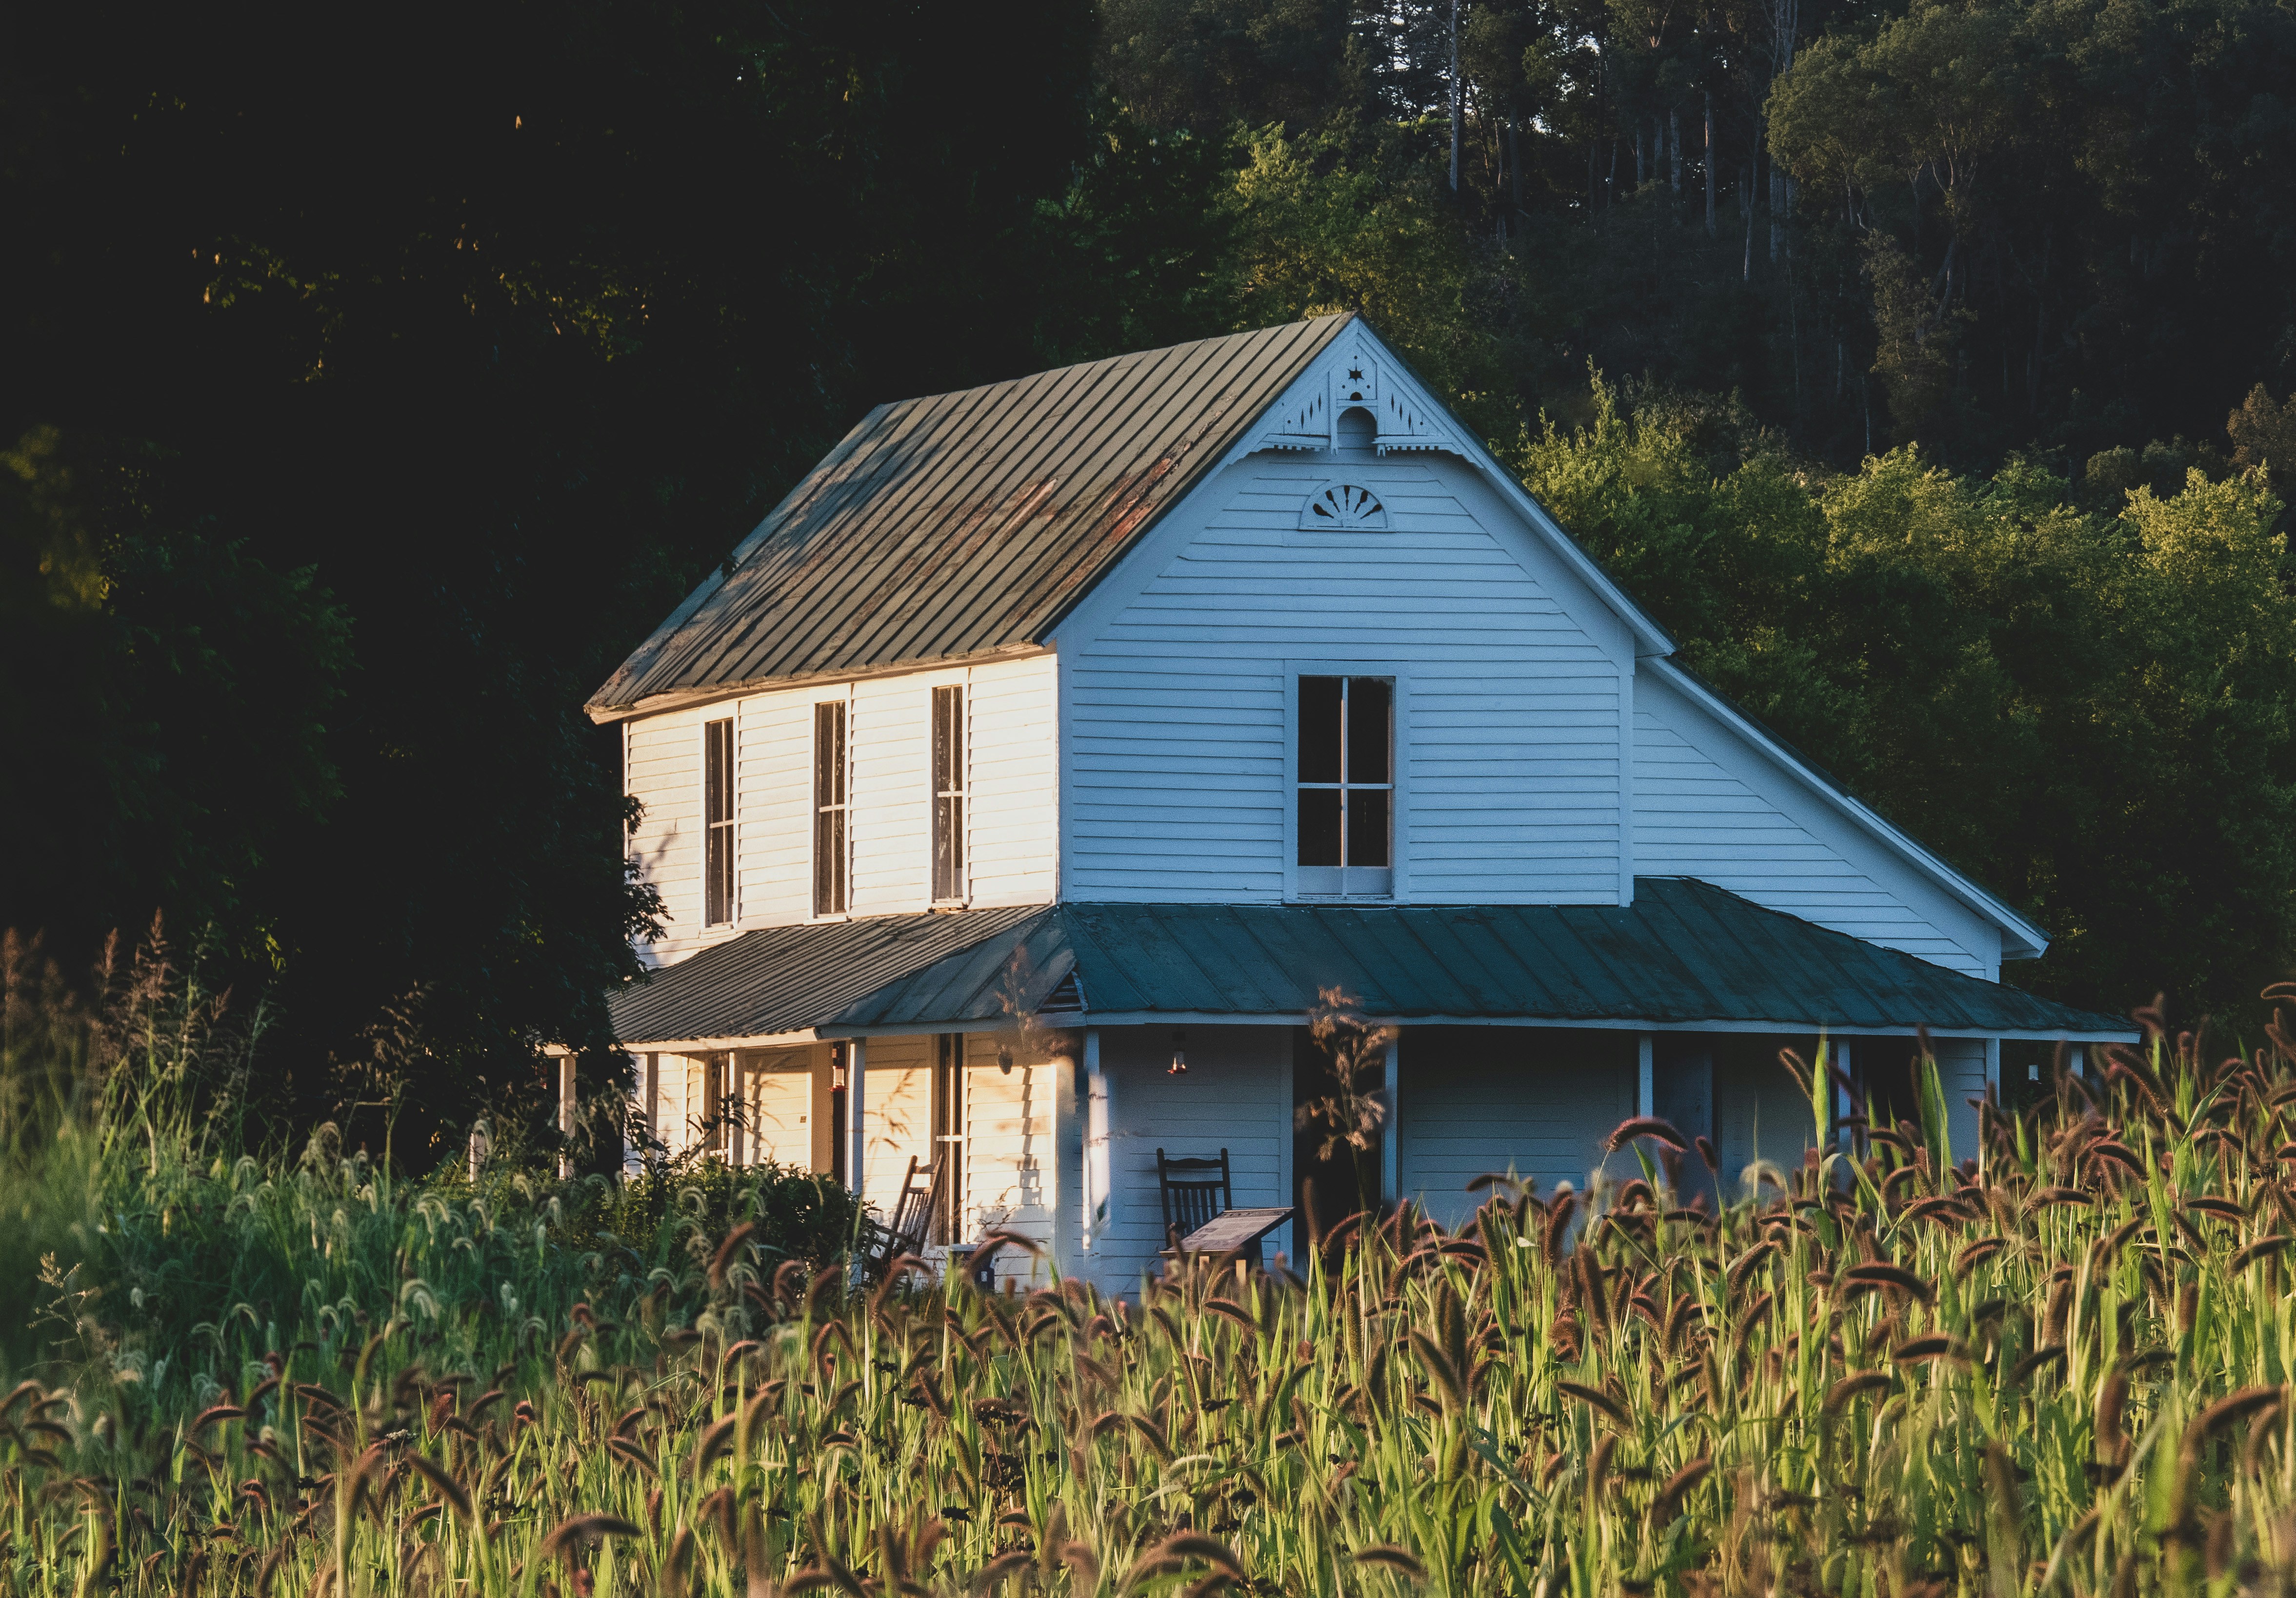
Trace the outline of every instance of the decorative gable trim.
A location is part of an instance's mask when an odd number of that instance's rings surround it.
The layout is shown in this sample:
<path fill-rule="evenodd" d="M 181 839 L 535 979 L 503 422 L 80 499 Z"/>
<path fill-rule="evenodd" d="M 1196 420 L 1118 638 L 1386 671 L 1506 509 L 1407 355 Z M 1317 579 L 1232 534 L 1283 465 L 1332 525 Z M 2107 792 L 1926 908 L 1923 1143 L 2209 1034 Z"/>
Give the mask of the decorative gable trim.
<path fill-rule="evenodd" d="M 1445 410 L 1359 323 L 1338 339 L 1295 381 L 1270 414 L 1270 423 L 1248 447 L 1252 449 L 1319 450 L 1333 447 L 1336 420 L 1353 408 L 1366 411 L 1374 422 L 1374 447 L 1381 453 L 1436 450 L 1465 455 Z"/>

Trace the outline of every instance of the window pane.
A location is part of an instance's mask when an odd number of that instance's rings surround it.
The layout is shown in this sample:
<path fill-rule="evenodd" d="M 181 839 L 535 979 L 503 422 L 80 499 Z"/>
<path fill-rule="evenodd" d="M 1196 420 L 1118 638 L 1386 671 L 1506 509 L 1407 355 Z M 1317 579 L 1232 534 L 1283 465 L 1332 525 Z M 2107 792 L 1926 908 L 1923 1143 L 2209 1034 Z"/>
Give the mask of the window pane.
<path fill-rule="evenodd" d="M 1337 866 L 1342 864 L 1341 853 L 1341 794 L 1337 789 L 1302 789 L 1299 791 L 1299 865 L 1304 866 Z"/>
<path fill-rule="evenodd" d="M 1378 678 L 1350 678 L 1348 686 L 1348 782 L 1382 783 L 1390 781 L 1391 711 L 1393 691 L 1392 682 Z"/>
<path fill-rule="evenodd" d="M 846 909 L 846 814 L 841 808 L 817 812 L 815 833 L 815 906 L 816 914 L 840 914 Z"/>
<path fill-rule="evenodd" d="M 959 790 L 963 767 L 962 743 L 962 688 L 951 686 L 933 690 L 932 730 L 933 784 L 937 793 Z"/>
<path fill-rule="evenodd" d="M 1305 783 L 1336 783 L 1341 781 L 1341 726 L 1342 679 L 1333 676 L 1304 676 L 1300 680 L 1299 781 Z"/>
<path fill-rule="evenodd" d="M 731 720 L 717 720 L 705 724 L 705 820 L 714 823 L 732 820 L 731 744 Z"/>
<path fill-rule="evenodd" d="M 731 921 L 731 826 L 713 824 L 706 832 L 705 863 L 706 896 L 705 923 L 712 926 Z"/>
<path fill-rule="evenodd" d="M 1353 866 L 1385 866 L 1390 865 L 1390 792 L 1385 790 L 1357 790 L 1347 791 L 1347 865 Z"/>
<path fill-rule="evenodd" d="M 934 797 L 933 876 L 932 895 L 937 899 L 955 899 L 964 897 L 963 851 L 963 798 L 951 794 L 940 794 Z"/>

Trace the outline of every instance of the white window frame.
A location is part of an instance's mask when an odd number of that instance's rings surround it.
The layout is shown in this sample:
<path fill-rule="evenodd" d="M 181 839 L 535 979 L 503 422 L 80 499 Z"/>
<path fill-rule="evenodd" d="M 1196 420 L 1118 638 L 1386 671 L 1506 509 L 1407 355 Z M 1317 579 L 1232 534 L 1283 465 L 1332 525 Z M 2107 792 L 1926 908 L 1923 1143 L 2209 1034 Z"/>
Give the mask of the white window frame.
<path fill-rule="evenodd" d="M 839 692 L 807 695 L 808 759 L 805 773 L 808 797 L 806 901 L 809 921 L 827 922 L 851 920 L 856 894 L 854 868 L 857 803 L 855 750 L 857 736 L 855 696 L 850 684 Z M 844 715 L 843 787 L 844 838 L 843 909 L 826 912 L 820 910 L 816 885 L 819 876 L 819 818 L 821 812 L 816 784 L 820 761 L 818 706 L 826 703 L 842 704 Z"/>
<path fill-rule="evenodd" d="M 739 854 L 740 802 L 740 731 L 739 701 L 723 708 L 726 714 L 714 716 L 706 709 L 700 727 L 701 810 L 701 922 L 704 934 L 738 928 L 742 915 L 742 887 Z M 726 780 L 728 818 L 724 824 L 714 821 L 709 809 L 709 728 L 721 722 L 727 725 Z M 727 857 L 727 914 L 722 921 L 709 919 L 709 849 L 711 835 L 720 824 L 725 826 Z"/>
<path fill-rule="evenodd" d="M 924 840 L 924 878 L 928 907 L 940 909 L 966 907 L 970 903 L 972 859 L 973 807 L 973 685 L 969 673 L 951 680 L 929 681 L 926 687 L 926 760 L 928 797 Z M 952 897 L 935 893 L 938 808 L 942 791 L 938 785 L 933 748 L 937 719 L 937 696 L 943 689 L 955 689 L 960 695 L 959 736 L 962 740 L 955 796 L 959 799 L 959 892 Z"/>
<path fill-rule="evenodd" d="M 1410 673 L 1404 662 L 1376 660 L 1295 660 L 1283 661 L 1283 894 L 1286 901 L 1373 905 L 1408 903 L 1409 837 L 1412 741 L 1409 734 Z M 1300 882 L 1298 799 L 1299 783 L 1300 681 L 1304 676 L 1382 677 L 1393 683 L 1390 817 L 1390 891 L 1385 895 L 1340 895 L 1320 892 L 1303 894 Z"/>

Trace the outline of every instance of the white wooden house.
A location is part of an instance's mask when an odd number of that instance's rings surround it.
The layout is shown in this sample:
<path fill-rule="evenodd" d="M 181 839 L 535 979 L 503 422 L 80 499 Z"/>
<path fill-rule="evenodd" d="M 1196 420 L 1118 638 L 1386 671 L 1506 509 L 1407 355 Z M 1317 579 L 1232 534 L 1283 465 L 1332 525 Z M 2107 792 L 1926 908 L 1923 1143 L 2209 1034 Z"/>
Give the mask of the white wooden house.
<path fill-rule="evenodd" d="M 1671 660 L 1673 644 L 1359 318 L 1341 316 L 1078 366 L 873 410 L 631 657 L 587 709 L 624 729 L 627 790 L 644 807 L 628 848 L 666 907 L 665 936 L 640 950 L 654 974 L 614 1001 L 648 1122 L 664 1143 L 832 1170 L 887 1207 L 913 1159 L 944 1150 L 957 1169 L 944 1242 L 1002 1225 L 1038 1237 L 1060 1272 L 1135 1283 L 1164 1240 L 1155 1156 L 1230 1155 L 1237 1205 L 1295 1203 L 1316 1151 L 1293 1123 L 1325 1077 L 1302 1025 L 1319 989 L 1340 985 L 1400 1037 L 1387 1053 L 1378 1184 L 1456 1220 L 1485 1172 L 1585 1185 L 1611 1127 L 1649 1110 L 1714 1143 L 1728 1186 L 1757 1156 L 1797 1160 L 1812 1125 L 1775 1057 L 1829 1035 L 1854 1073 L 1894 1094 L 1926 1023 L 1959 1107 L 2001 1078 L 2003 1050 L 2130 1037 L 2126 1025 L 1999 985 L 2002 961 L 2040 955 L 2045 933 L 1857 801 Z M 1346 1177 L 1321 1171 L 1327 1209 Z"/>

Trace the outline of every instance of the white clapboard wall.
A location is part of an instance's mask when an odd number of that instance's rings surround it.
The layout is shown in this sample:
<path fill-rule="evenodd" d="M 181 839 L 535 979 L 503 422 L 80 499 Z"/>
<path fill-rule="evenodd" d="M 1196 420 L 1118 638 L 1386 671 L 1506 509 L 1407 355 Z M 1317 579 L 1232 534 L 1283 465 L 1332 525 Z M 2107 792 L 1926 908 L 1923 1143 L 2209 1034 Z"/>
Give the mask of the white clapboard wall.
<path fill-rule="evenodd" d="M 2000 930 L 1916 871 L 1657 675 L 1644 672 L 1636 682 L 1634 783 L 1635 860 L 1641 874 L 1698 877 L 1767 906 L 1988 980 L 1998 979 Z"/>
<path fill-rule="evenodd" d="M 1228 1150 L 1234 1207 L 1257 1208 L 1292 1203 L 1292 1028 L 1275 1026 L 1189 1027 L 1185 1045 L 1189 1068 L 1183 1075 L 1170 1075 L 1171 1031 L 1162 1028 L 1110 1028 L 1101 1031 L 1101 1069 L 1110 1078 L 1116 1114 L 1109 1157 L 1110 1210 L 1078 1271 L 1107 1291 L 1135 1293 L 1166 1244 L 1156 1153 L 1160 1145 L 1172 1158 L 1216 1157 L 1222 1147 Z M 1293 1247 L 1287 1231 L 1271 1240 L 1267 1251 Z M 1075 1196 L 1080 1218 L 1084 1197 Z"/>
<path fill-rule="evenodd" d="M 1622 889 L 1624 693 L 1633 658 L 1622 627 L 1462 463 L 1418 455 L 1343 463 L 1261 454 L 1225 470 L 1170 515 L 1063 632 L 1067 811 L 1064 897 L 1090 900 L 1277 900 L 1286 890 L 1290 683 L 1303 671 L 1351 669 L 1398 678 L 1398 895 L 1430 902 L 1618 903 Z M 1301 532 L 1302 504 L 1335 475 L 1372 489 L 1385 504 L 1388 532 Z"/>
<path fill-rule="evenodd" d="M 801 1171 L 811 1169 L 813 1154 L 812 1122 L 815 1049 L 804 1047 L 751 1052 L 744 1055 L 743 1091 L 748 1120 L 742 1142 L 745 1164 L 772 1163 Z"/>
<path fill-rule="evenodd" d="M 1604 1165 L 1603 1142 L 1636 1108 L 1637 1055 L 1634 1034 L 1600 1030 L 1462 1027 L 1406 1028 L 1401 1039 L 1396 1171 L 1400 1192 L 1447 1227 L 1459 1225 L 1492 1193 L 1469 1191 L 1468 1183 L 1485 1174 L 1535 1181 L 1540 1198 L 1547 1198 L 1565 1181 L 1585 1194 L 1595 1168 Z M 1631 1159 L 1609 1164 L 1614 1175 L 1632 1166 Z"/>
<path fill-rule="evenodd" d="M 626 789 L 644 808 L 627 847 L 641 877 L 661 894 L 665 936 L 640 950 L 644 959 L 668 964 L 749 928 L 804 922 L 813 917 L 815 706 L 826 700 L 848 704 L 851 914 L 921 913 L 931 905 L 931 703 L 935 686 L 966 688 L 968 904 L 978 907 L 1050 902 L 1057 877 L 1058 775 L 1054 659 L 1033 657 L 765 692 L 634 718 L 626 729 Z M 705 928 L 702 893 L 703 725 L 722 717 L 734 720 L 736 754 L 736 921 Z"/>

